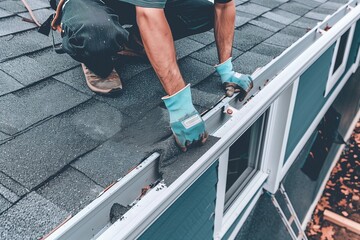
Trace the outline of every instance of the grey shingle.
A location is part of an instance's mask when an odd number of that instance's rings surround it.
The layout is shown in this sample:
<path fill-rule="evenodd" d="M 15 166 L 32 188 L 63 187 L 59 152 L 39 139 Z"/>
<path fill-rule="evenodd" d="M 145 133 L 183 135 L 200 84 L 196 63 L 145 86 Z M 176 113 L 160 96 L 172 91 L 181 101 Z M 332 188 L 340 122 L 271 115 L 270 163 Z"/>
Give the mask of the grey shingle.
<path fill-rule="evenodd" d="M 326 2 L 321 5 L 319 5 L 323 8 L 329 9 L 336 10 L 342 6 L 344 4 L 340 3 L 339 3 L 328 1 Z"/>
<path fill-rule="evenodd" d="M 237 12 L 235 20 L 235 28 L 237 28 L 244 25 L 253 19 L 256 18 L 256 15 L 251 14 L 243 12 Z"/>
<path fill-rule="evenodd" d="M 0 85 L 0 96 L 8 93 L 19 89 L 23 87 L 23 85 L 18 82 L 13 78 L 1 71 L 0 72 L 0 80 L 1 78 Z"/>
<path fill-rule="evenodd" d="M 279 32 L 285 34 L 286 34 L 297 37 L 297 38 L 301 38 L 303 36 L 307 33 L 307 30 L 305 29 L 292 26 L 288 26 L 286 27 Z"/>
<path fill-rule="evenodd" d="M 15 13 L 26 11 L 26 9 L 20 2 L 11 0 L 7 0 L 3 1 L 0 1 L 0 8 L 4 9 L 10 12 Z"/>
<path fill-rule="evenodd" d="M 295 2 L 287 2 L 289 3 L 285 3 L 278 7 L 281 9 L 292 13 L 293 13 L 297 15 L 302 16 L 311 10 L 312 8 L 303 4 L 302 4 Z"/>
<path fill-rule="evenodd" d="M 57 206 L 35 193 L 31 193 L 18 202 L 0 216 L 0 222 L 2 223 L 0 226 L 0 239 L 39 239 L 49 232 L 67 217 L 68 213 L 61 209 Z"/>
<path fill-rule="evenodd" d="M 130 126 L 122 131 L 117 133 L 109 140 L 94 150 L 83 156 L 71 165 L 83 173 L 84 173 L 98 183 L 104 186 L 125 175 L 130 169 L 139 164 L 141 160 L 148 156 L 150 152 L 155 151 L 153 144 L 162 140 L 170 136 L 169 118 L 167 110 L 159 107 L 156 107 L 143 116 L 141 119 L 135 122 Z"/>
<path fill-rule="evenodd" d="M 4 211 L 8 209 L 12 205 L 11 202 L 10 202 L 5 198 L 1 195 L 1 184 L 0 186 L 0 214 Z M 1 237 L 1 232 L 0 235 Z"/>
<path fill-rule="evenodd" d="M 0 116 L 0 127 L 5 133 L 12 134 L 21 131 L 38 122 L 51 116 L 56 115 L 69 109 L 89 99 L 89 97 L 83 94 L 78 92 L 66 85 L 53 80 L 47 80 L 49 81 L 42 82 L 29 88 L 22 89 L 14 94 L 6 95 L 0 98 L 0 112 L 2 113 Z"/>
<path fill-rule="evenodd" d="M 78 212 L 96 198 L 103 188 L 96 184 L 89 178 L 83 174 L 71 167 L 69 167 L 64 171 L 48 182 L 43 186 L 37 190 L 37 193 L 49 200 L 68 212 L 75 214 Z"/>
<path fill-rule="evenodd" d="M 216 104 L 220 99 L 220 97 L 216 94 L 214 94 L 196 89 L 192 89 L 192 99 L 194 104 L 204 107 L 207 109 L 208 109 Z"/>
<path fill-rule="evenodd" d="M 318 1 L 310 0 L 293 0 L 295 1 L 308 6 L 314 8 L 320 5 L 322 2 Z"/>
<path fill-rule="evenodd" d="M 264 6 L 269 8 L 273 8 L 277 7 L 283 3 L 281 1 L 271 0 L 252 0 L 249 2 L 251 2 Z"/>
<path fill-rule="evenodd" d="M 47 76 L 52 76 L 56 74 L 67 70 L 79 65 L 80 63 L 72 59 L 69 55 L 65 54 L 58 54 L 51 48 L 29 55 L 29 57 L 30 57 L 40 64 L 44 68 L 46 68 L 46 70 L 51 72 L 52 73 Z"/>
<path fill-rule="evenodd" d="M 328 14 L 323 14 L 313 11 L 308 12 L 306 15 L 305 13 L 305 17 L 313 19 L 320 21 L 324 20 L 327 15 Z"/>
<path fill-rule="evenodd" d="M 176 54 L 178 59 L 180 59 L 204 47 L 205 45 L 193 40 L 189 38 L 185 38 L 175 41 Z"/>
<path fill-rule="evenodd" d="M 254 25 L 265 29 L 274 32 L 276 32 L 285 27 L 286 25 L 280 23 L 269 19 L 262 16 L 250 21 L 250 23 Z"/>
<path fill-rule="evenodd" d="M 252 74 L 257 68 L 265 66 L 266 64 L 272 60 L 272 57 L 252 52 L 246 52 L 234 61 L 234 69 L 242 73 L 248 74 Z"/>
<path fill-rule="evenodd" d="M 290 24 L 293 26 L 302 28 L 307 29 L 311 29 L 315 26 L 317 25 L 318 21 L 316 20 L 304 17 L 303 17 Z"/>
<path fill-rule="evenodd" d="M 72 161 L 100 144 L 121 129 L 124 118 L 119 112 L 110 107 L 105 104 L 91 101 L 61 115 L 47 121 L 12 140 L 0 146 L 0 163 L 2 167 L 2 171 L 29 189 L 32 189 L 42 183 L 51 176 L 55 174 Z"/>
<path fill-rule="evenodd" d="M 90 90 L 87 86 L 84 73 L 83 72 L 81 67 L 77 67 L 75 68 L 67 71 L 54 76 L 53 78 L 74 88 L 79 91 L 83 93 L 92 96 L 96 94 Z"/>
<path fill-rule="evenodd" d="M 179 67 L 183 77 L 187 83 L 191 83 L 193 87 L 195 85 L 210 75 L 214 72 L 214 67 L 210 65 L 201 62 L 197 60 L 190 57 L 187 57 L 179 61 Z"/>
<path fill-rule="evenodd" d="M 0 8 L 0 18 L 8 17 L 9 16 L 14 15 L 12 13 L 7 11 Z"/>
<path fill-rule="evenodd" d="M 0 46 L 2 46 L 0 49 L 0 62 L 8 58 L 13 58 L 24 54 L 42 49 L 48 47 L 52 46 L 52 41 L 50 37 L 45 36 L 39 33 L 35 30 L 31 30 L 21 33 L 0 37 Z M 54 33 L 55 43 L 59 43 L 61 40 L 59 34 Z"/>
<path fill-rule="evenodd" d="M 242 51 L 246 51 L 250 49 L 254 46 L 263 41 L 269 37 L 273 34 L 272 32 L 256 26 L 249 24 L 248 24 L 244 26 L 235 31 L 234 42 L 234 47 Z"/>
<path fill-rule="evenodd" d="M 3 185 L 1 183 L 0 185 L 0 197 L 4 197 L 7 200 L 12 203 L 14 203 L 20 199 L 21 198 L 9 189 Z M 1 213 L 1 208 L 0 211 Z"/>
<path fill-rule="evenodd" d="M 256 53 L 272 57 L 274 58 L 281 54 L 286 48 L 284 47 L 274 45 L 265 43 L 260 43 L 260 44 L 253 48 L 251 51 Z"/>
<path fill-rule="evenodd" d="M 196 89 L 212 94 L 216 95 L 220 97 L 224 95 L 225 91 L 224 91 L 220 78 L 221 77 L 217 74 L 215 73 L 213 74 L 199 83 L 199 84 L 195 86 Z"/>
<path fill-rule="evenodd" d="M 16 194 L 18 197 L 22 197 L 23 196 L 30 191 L 27 190 L 27 189 L 14 180 L 10 178 L 10 177 L 6 175 L 2 172 L 0 172 L 0 181 L 1 185 L 2 185 L 8 189 L 12 192 Z"/>
<path fill-rule="evenodd" d="M 10 138 L 10 136 L 2 132 L 0 132 L 0 143 L 5 140 L 9 138 Z"/>
<path fill-rule="evenodd" d="M 208 31 L 203 33 L 202 33 L 191 36 L 189 36 L 189 38 L 194 40 L 205 45 L 207 45 L 215 41 L 213 32 Z"/>
<path fill-rule="evenodd" d="M 0 19 L 0 36 L 8 35 L 11 34 L 22 31 L 28 30 L 36 27 L 37 26 L 32 23 L 24 22 L 20 17 L 14 16 L 13 17 L 9 17 Z"/>
<path fill-rule="evenodd" d="M 236 10 L 242 12 L 249 13 L 255 15 L 260 15 L 270 10 L 271 9 L 257 4 L 247 2 L 247 3 L 242 4 L 236 7 Z"/>
<path fill-rule="evenodd" d="M 115 62 L 116 69 L 121 79 L 125 81 L 130 79 L 142 72 L 151 68 L 151 64 L 147 61 L 145 60 L 141 60 L 133 58 L 128 58 L 124 57 L 126 58 L 120 58 L 116 61 Z"/>
<path fill-rule="evenodd" d="M 49 66 L 45 65 L 39 63 L 33 59 L 26 56 L 21 56 L 23 57 L 16 58 L 0 64 L 0 69 L 10 75 L 18 81 L 24 85 L 28 85 L 34 83 L 38 81 L 46 78 L 53 73 Z"/>
<path fill-rule="evenodd" d="M 287 47 L 291 46 L 292 44 L 298 40 L 298 37 L 295 37 L 291 35 L 281 33 L 277 33 L 265 41 L 265 43 L 268 43 L 280 46 Z"/>
<path fill-rule="evenodd" d="M 210 65 L 213 66 L 219 63 L 218 57 L 217 54 L 217 48 L 215 43 L 213 43 L 198 51 L 191 54 L 190 56 L 200 61 Z M 242 52 L 236 49 L 233 49 L 232 55 L 234 59 L 235 58 L 238 57 Z"/>
<path fill-rule="evenodd" d="M 297 19 L 301 17 L 300 16 L 293 14 L 289 12 L 278 9 L 276 9 L 269 12 L 263 14 L 263 16 L 274 21 L 287 25 L 291 23 Z"/>

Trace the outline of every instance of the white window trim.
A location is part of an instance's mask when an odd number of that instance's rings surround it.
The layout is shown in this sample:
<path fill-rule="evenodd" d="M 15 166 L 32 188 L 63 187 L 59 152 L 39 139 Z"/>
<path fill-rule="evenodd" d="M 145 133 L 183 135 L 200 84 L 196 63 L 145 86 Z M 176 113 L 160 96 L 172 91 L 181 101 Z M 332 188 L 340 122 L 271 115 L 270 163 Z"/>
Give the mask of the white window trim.
<path fill-rule="evenodd" d="M 325 98 L 327 96 L 343 74 L 345 70 L 347 63 L 352 42 L 354 32 L 356 23 L 355 25 L 354 23 L 349 29 L 349 33 L 343 58 L 341 64 L 335 72 L 333 73 L 339 48 L 340 42 L 342 37 L 347 31 L 342 35 L 340 36 L 336 42 L 336 43 L 332 59 L 331 66 L 329 72 L 328 78 L 324 95 Z"/>
<path fill-rule="evenodd" d="M 281 172 L 284 162 L 285 149 L 288 138 L 291 123 L 291 119 L 293 112 L 295 104 L 299 80 L 298 78 L 288 89 L 283 92 L 280 96 L 273 104 L 270 109 L 270 111 L 267 129 L 268 130 L 267 137 L 265 140 L 264 147 L 263 160 L 265 163 L 266 172 L 270 175 L 264 187 L 268 192 L 274 193 L 278 190 L 279 184 L 281 180 Z"/>
<path fill-rule="evenodd" d="M 353 73 L 355 73 L 359 66 L 360 62 L 360 47 L 359 45 L 357 57 L 355 63 L 353 65 Z"/>
<path fill-rule="evenodd" d="M 224 214 L 226 188 L 227 172 L 229 156 L 229 148 L 227 150 L 219 159 L 218 179 L 217 188 L 217 195 L 215 211 L 214 232 L 213 239 L 221 239 L 227 232 L 234 223 L 240 214 L 244 210 L 251 200 L 255 200 L 254 197 L 256 193 L 260 191 L 268 176 L 264 170 L 265 165 L 263 161 L 263 153 L 258 156 L 258 164 L 256 172 L 252 175 L 247 184 L 231 204 Z M 267 128 L 268 124 L 263 124 L 267 122 L 263 122 L 260 126 L 261 127 L 260 131 L 264 131 L 260 135 L 261 139 L 265 139 L 267 132 L 263 130 Z M 265 111 L 264 114 L 259 117 L 263 118 L 263 117 L 267 118 Z M 262 119 L 262 121 L 266 121 L 268 119 Z M 239 223 L 236 228 L 240 228 Z M 255 142 L 254 138 L 250 141 Z M 256 123 L 256 120 L 251 126 Z"/>

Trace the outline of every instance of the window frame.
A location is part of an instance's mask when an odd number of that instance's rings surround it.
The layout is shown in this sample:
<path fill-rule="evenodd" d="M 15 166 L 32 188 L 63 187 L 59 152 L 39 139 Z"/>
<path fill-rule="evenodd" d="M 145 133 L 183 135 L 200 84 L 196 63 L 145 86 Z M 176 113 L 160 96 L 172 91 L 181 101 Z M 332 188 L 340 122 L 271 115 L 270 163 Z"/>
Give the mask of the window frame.
<path fill-rule="evenodd" d="M 324 97 L 327 97 L 340 78 L 344 73 L 349 55 L 352 42 L 355 29 L 355 24 L 352 24 L 350 28 L 343 33 L 336 41 L 336 44 L 334 49 L 333 56 L 331 61 L 331 65 L 329 71 L 328 79 L 326 85 L 324 95 Z M 345 35 L 348 30 L 349 32 L 346 44 L 342 61 L 340 65 L 334 73 L 334 70 L 335 66 L 341 40 L 341 38 Z"/>
<path fill-rule="evenodd" d="M 270 107 L 262 113 L 260 117 L 253 122 L 250 126 L 251 128 L 261 117 L 262 119 L 260 126 L 261 133 L 258 139 L 261 139 L 260 143 L 254 139 L 251 140 L 257 144 L 257 145 L 252 151 L 256 152 L 254 149 L 257 149 L 257 159 L 252 176 L 247 176 L 247 180 L 246 183 L 241 190 L 235 193 L 236 196 L 226 211 L 225 211 L 225 198 L 229 152 L 230 146 L 219 158 L 218 177 L 216 203 L 214 225 L 214 239 L 221 239 L 235 222 L 239 215 L 252 203 L 260 197 L 259 193 L 268 176 L 265 170 L 266 164 L 264 160 L 264 151 L 266 135 L 268 134 L 269 117 Z M 238 139 L 247 131 L 245 129 Z M 234 143 L 238 140 L 236 139 Z"/>

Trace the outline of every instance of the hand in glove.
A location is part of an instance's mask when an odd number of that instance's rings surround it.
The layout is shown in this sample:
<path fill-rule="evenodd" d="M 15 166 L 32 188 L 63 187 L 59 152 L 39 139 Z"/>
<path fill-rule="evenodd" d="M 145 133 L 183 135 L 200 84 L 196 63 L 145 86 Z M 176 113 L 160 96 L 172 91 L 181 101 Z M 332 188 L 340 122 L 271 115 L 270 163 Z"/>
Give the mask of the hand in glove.
<path fill-rule="evenodd" d="M 233 96 L 234 93 L 239 93 L 238 97 L 241 102 L 246 96 L 248 92 L 252 89 L 253 85 L 252 79 L 250 75 L 241 74 L 234 71 L 233 68 L 232 61 L 231 63 L 232 58 L 230 58 L 224 62 L 220 64 L 215 66 L 216 71 L 218 72 L 221 78 L 221 80 L 224 86 L 226 91 L 226 95 L 229 97 Z"/>
<path fill-rule="evenodd" d="M 185 152 L 189 146 L 199 144 L 204 144 L 208 136 L 205 130 L 205 124 L 201 117 L 197 111 L 194 107 L 192 103 L 190 84 L 178 92 L 173 95 L 164 97 L 162 98 L 169 112 L 170 118 L 170 125 L 176 141 L 179 146 L 181 150 Z"/>

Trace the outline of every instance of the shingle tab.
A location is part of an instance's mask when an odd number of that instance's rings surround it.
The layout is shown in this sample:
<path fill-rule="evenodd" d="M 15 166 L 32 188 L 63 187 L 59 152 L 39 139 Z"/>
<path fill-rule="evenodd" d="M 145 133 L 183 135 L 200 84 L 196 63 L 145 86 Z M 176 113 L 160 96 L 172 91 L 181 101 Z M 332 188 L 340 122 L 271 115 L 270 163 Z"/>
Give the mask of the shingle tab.
<path fill-rule="evenodd" d="M 274 45 L 265 43 L 262 43 L 258 45 L 251 50 L 253 52 L 264 55 L 269 56 L 274 58 L 281 54 L 286 48 L 284 47 Z"/>
<path fill-rule="evenodd" d="M 0 46 L 2 46 L 0 49 L 0 62 L 5 60 L 8 58 L 12 58 L 32 52 L 46 48 L 52 46 L 52 42 L 51 38 L 43 35 L 39 33 L 35 30 L 31 30 L 22 33 L 18 33 L 14 35 L 10 35 L 2 37 L 0 37 Z M 55 42 L 56 44 L 61 42 L 60 34 L 54 33 Z"/>
<path fill-rule="evenodd" d="M 214 66 L 219 63 L 218 57 L 217 54 L 217 48 L 215 43 L 213 43 L 198 51 L 193 53 L 190 55 L 191 57 L 196 59 L 209 65 Z M 240 54 L 241 56 L 242 52 L 236 49 L 233 49 L 232 54 L 233 59 L 237 58 Z"/>
<path fill-rule="evenodd" d="M 42 183 L 51 176 L 58 172 L 73 160 L 94 148 L 121 129 L 123 118 L 119 112 L 106 111 L 110 107 L 100 103 L 89 102 L 89 103 L 81 105 L 72 110 L 47 121 L 12 140 L 0 146 L 0 163 L 3 171 L 9 176 L 29 189 L 32 189 Z"/>
<path fill-rule="evenodd" d="M 297 19 L 301 17 L 299 16 L 279 9 L 275 9 L 275 10 L 265 13 L 263 16 L 274 21 L 287 25 L 291 23 Z"/>
<path fill-rule="evenodd" d="M 298 38 L 290 35 L 281 33 L 277 33 L 265 41 L 265 43 L 268 43 L 280 46 L 287 47 L 291 46 L 292 44 L 298 40 Z"/>
<path fill-rule="evenodd" d="M 0 112 L 2 113 L 0 116 L 0 128 L 5 132 L 9 134 L 14 134 L 25 129 L 34 124 L 42 120 L 65 111 L 89 99 L 89 97 L 72 89 L 66 85 L 53 80 L 48 80 L 28 88 L 20 90 L 14 94 L 6 95 L 0 98 Z"/>
<path fill-rule="evenodd" d="M 14 203 L 20 199 L 20 197 L 18 196 L 13 192 L 4 186 L 5 185 L 0 184 L 0 198 L 1 196 L 3 197 L 8 201 L 12 203 Z M 1 213 L 1 208 L 0 211 Z"/>
<path fill-rule="evenodd" d="M 251 2 L 264 6 L 269 8 L 273 8 L 277 7 L 283 3 L 281 1 L 273 0 L 252 0 L 249 2 Z"/>
<path fill-rule="evenodd" d="M 0 72 L 0 80 L 1 78 L 0 85 L 0 96 L 17 90 L 23 87 L 23 85 L 18 82 L 13 78 L 1 71 Z"/>
<path fill-rule="evenodd" d="M 193 40 L 189 38 L 185 38 L 175 41 L 176 54 L 178 59 L 180 59 L 192 53 L 193 52 L 198 50 L 204 47 L 205 45 Z"/>
<path fill-rule="evenodd" d="M 52 77 L 55 79 L 70 86 L 83 93 L 91 96 L 95 95 L 95 93 L 91 91 L 88 87 L 86 83 L 85 76 L 83 72 L 81 67 L 77 67 L 75 68 L 67 71 L 54 76 Z"/>
<path fill-rule="evenodd" d="M 7 11 L 0 8 L 0 18 L 8 17 L 9 16 L 14 15 L 12 13 Z"/>
<path fill-rule="evenodd" d="M 249 24 L 248 24 L 244 26 L 235 31 L 234 42 L 233 46 L 241 51 L 246 51 L 250 49 L 259 43 L 263 41 L 269 37 L 273 34 L 272 32 L 256 26 Z"/>
<path fill-rule="evenodd" d="M 215 41 L 214 34 L 213 32 L 208 31 L 206 32 L 190 36 L 189 37 L 189 38 L 194 40 L 205 45 L 207 45 Z"/>
<path fill-rule="evenodd" d="M 312 12 L 307 12 L 309 13 L 305 14 L 305 17 L 312 19 L 314 19 L 320 21 L 324 20 L 326 18 L 327 14 L 322 14 L 314 11 L 310 11 Z"/>
<path fill-rule="evenodd" d="M 311 10 L 312 8 L 306 5 L 295 2 L 287 2 L 289 3 L 285 3 L 278 7 L 281 9 L 289 12 L 295 14 L 302 16 Z"/>
<path fill-rule="evenodd" d="M 260 15 L 270 10 L 271 9 L 257 4 L 247 2 L 247 3 L 242 4 L 236 7 L 236 10 L 242 12 L 249 13 L 255 15 Z"/>
<path fill-rule="evenodd" d="M 47 67 L 39 63 L 33 59 L 26 56 L 21 56 L 23 57 L 16 58 L 0 64 L 0 69 L 2 70 L 11 76 L 24 85 L 32 84 L 48 77 L 54 73 Z"/>
<path fill-rule="evenodd" d="M 5 1 L 0 1 L 0 8 L 4 9 L 10 12 L 15 13 L 26 11 L 26 9 L 20 2 L 11 0 L 3 0 Z"/>
<path fill-rule="evenodd" d="M 292 26 L 288 26 L 286 27 L 279 32 L 285 34 L 286 34 L 297 37 L 297 38 L 301 38 L 303 36 L 307 33 L 307 29 L 306 31 L 305 29 Z"/>
<path fill-rule="evenodd" d="M 179 67 L 182 73 L 183 77 L 187 83 L 191 83 L 193 86 L 195 85 L 210 75 L 215 71 L 213 66 L 203 63 L 197 60 L 190 57 L 182 58 L 179 62 Z"/>
<path fill-rule="evenodd" d="M 2 185 L 8 189 L 12 192 L 16 194 L 17 196 L 21 198 L 22 197 L 29 192 L 27 189 L 14 180 L 10 178 L 10 177 L 6 175 L 2 172 L 0 170 L 0 181 L 1 185 Z"/>
<path fill-rule="evenodd" d="M 248 74 L 252 74 L 257 68 L 265 66 L 266 64 L 272 60 L 272 57 L 256 53 L 250 52 L 246 52 L 234 61 L 234 68 L 240 72 L 243 73 Z"/>
<path fill-rule="evenodd" d="M 37 52 L 29 56 L 37 62 L 43 67 L 47 66 L 46 67 L 47 71 L 51 71 L 51 74 L 48 74 L 48 76 L 52 76 L 56 74 L 78 66 L 79 66 L 80 63 L 72 59 L 69 55 L 65 54 L 58 54 L 51 48 L 41 51 L 42 52 Z"/>
<path fill-rule="evenodd" d="M 0 222 L 2 223 L 0 226 L 0 239 L 39 239 L 51 230 L 66 218 L 69 214 L 57 206 L 35 193 L 31 193 L 1 215 L 0 216 Z"/>
<path fill-rule="evenodd" d="M 68 212 L 74 214 L 78 212 L 96 198 L 103 188 L 96 184 L 89 178 L 83 174 L 71 167 L 69 167 L 64 171 L 48 182 L 43 186 L 37 190 L 37 193 Z"/>
<path fill-rule="evenodd" d="M 250 23 L 254 25 L 265 29 L 274 32 L 276 32 L 285 27 L 286 25 L 280 23 L 269 19 L 262 16 L 250 21 Z"/>
<path fill-rule="evenodd" d="M 0 214 L 4 211 L 8 209 L 12 205 L 11 202 L 10 202 L 5 198 L 1 195 L 1 191 L 0 193 Z M 0 188 L 1 190 L 1 186 L 0 184 Z M 1 232 L 0 235 L 1 237 Z"/>
<path fill-rule="evenodd" d="M 306 29 L 310 29 L 316 26 L 318 22 L 317 20 L 312 19 L 304 17 L 303 17 L 290 24 L 293 26 L 302 28 Z"/>
<path fill-rule="evenodd" d="M 20 17 L 14 16 L 13 17 L 9 17 L 0 19 L 0 36 L 3 36 L 11 34 L 22 31 L 28 30 L 36 27 L 37 26 L 32 23 L 30 23 L 22 21 Z"/>

